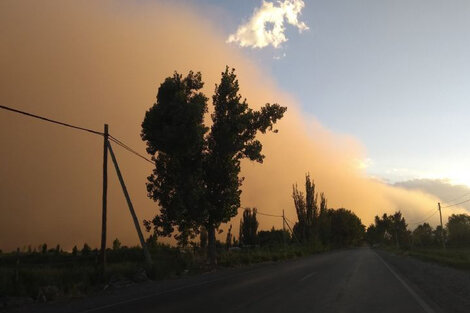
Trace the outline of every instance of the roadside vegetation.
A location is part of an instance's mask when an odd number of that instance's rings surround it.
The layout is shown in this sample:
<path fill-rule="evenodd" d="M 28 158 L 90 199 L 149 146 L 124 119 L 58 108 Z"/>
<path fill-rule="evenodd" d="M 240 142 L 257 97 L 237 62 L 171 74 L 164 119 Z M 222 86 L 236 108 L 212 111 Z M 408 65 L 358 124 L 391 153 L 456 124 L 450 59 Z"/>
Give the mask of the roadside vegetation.
<path fill-rule="evenodd" d="M 434 228 L 428 223 L 423 223 L 410 230 L 401 212 L 397 212 L 392 215 L 383 214 L 382 218 L 376 215 L 374 223 L 367 228 L 366 239 L 372 246 L 384 248 L 395 253 L 412 256 L 427 261 L 435 262 L 444 265 L 462 269 L 470 270 L 470 215 L 466 214 L 454 214 L 450 216 L 448 222 L 443 229 L 440 225 Z"/>

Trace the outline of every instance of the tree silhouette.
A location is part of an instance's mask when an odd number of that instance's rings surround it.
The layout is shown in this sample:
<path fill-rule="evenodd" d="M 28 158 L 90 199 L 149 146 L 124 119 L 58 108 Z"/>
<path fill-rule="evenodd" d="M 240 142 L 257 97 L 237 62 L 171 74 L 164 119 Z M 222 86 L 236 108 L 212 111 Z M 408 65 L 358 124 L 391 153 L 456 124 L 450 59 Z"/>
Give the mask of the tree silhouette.
<path fill-rule="evenodd" d="M 112 244 L 112 249 L 115 250 L 119 250 L 121 247 L 121 243 L 118 238 L 115 238 Z"/>
<path fill-rule="evenodd" d="M 152 174 L 148 178 L 147 186 L 148 196 L 160 205 L 160 213 L 151 222 L 147 221 L 145 225 L 148 230 L 153 223 L 155 233 L 161 236 L 171 236 L 176 226 L 178 231 L 176 238 L 179 244 L 184 245 L 188 243 L 188 237 L 192 236 L 204 219 L 206 204 L 204 197 L 203 166 L 203 152 L 205 148 L 204 135 L 207 130 L 203 123 L 204 114 L 207 110 L 207 98 L 199 90 L 204 86 L 200 74 L 191 72 L 184 78 L 176 72 L 173 76 L 166 79 L 161 85 L 158 91 L 156 103 L 146 112 L 142 127 L 141 137 L 147 143 L 147 151 L 155 162 L 155 167 Z"/>
<path fill-rule="evenodd" d="M 466 214 L 452 214 L 449 218 L 447 225 L 448 232 L 448 236 L 449 244 L 455 246 L 461 246 L 470 244 L 470 216 Z"/>
<path fill-rule="evenodd" d="M 326 212 L 329 216 L 330 224 L 330 242 L 335 246 L 345 246 L 356 245 L 360 243 L 364 236 L 364 227 L 361 221 L 358 216 L 351 211 L 343 208 L 335 210 L 331 209 Z"/>
<path fill-rule="evenodd" d="M 400 247 L 404 248 L 410 246 L 411 236 L 411 232 L 407 229 L 407 225 L 405 219 L 400 211 L 396 211 L 393 215 L 387 215 L 385 212 L 382 217 L 376 216 L 375 219 L 375 224 L 368 227 L 367 232 L 366 239 L 371 243 L 378 243 L 388 245 L 396 245 L 398 249 Z"/>
<path fill-rule="evenodd" d="M 86 256 L 90 255 L 91 253 L 91 247 L 86 243 L 85 242 L 81 251 L 81 255 Z"/>
<path fill-rule="evenodd" d="M 156 102 L 146 114 L 142 127 L 142 138 L 147 144 L 147 152 L 151 154 L 156 166 L 147 183 L 148 195 L 161 206 L 160 213 L 151 221 L 144 222 L 148 231 L 152 226 L 158 235 L 169 236 L 177 229 L 176 240 L 183 245 L 204 226 L 208 234 L 208 256 L 212 265 L 216 264 L 216 242 L 215 233 L 220 224 L 228 222 L 238 212 L 243 177 L 239 177 L 241 160 L 245 158 L 262 163 L 264 157 L 262 153 L 262 144 L 255 138 L 258 132 L 264 133 L 269 130 L 273 130 L 273 124 L 283 117 L 286 108 L 275 104 L 267 104 L 258 111 L 251 110 L 239 94 L 239 86 L 234 69 L 226 68 L 222 75 L 220 84 L 216 86 L 213 98 L 214 110 L 210 134 L 205 136 L 208 129 L 203 123 L 204 114 L 207 110 L 207 98 L 199 91 L 203 85 L 201 74 L 190 72 L 186 78 L 176 73 L 165 80 L 159 89 Z"/>
<path fill-rule="evenodd" d="M 208 205 L 208 215 L 205 224 L 208 231 L 208 240 L 209 258 L 212 264 L 216 263 L 215 246 L 215 230 L 221 223 L 225 223 L 235 216 L 240 205 L 240 197 L 243 178 L 238 177 L 241 169 L 240 161 L 245 158 L 262 163 L 264 158 L 262 151 L 262 144 L 255 138 L 258 132 L 264 133 L 268 130 L 273 130 L 273 124 L 283 117 L 286 108 L 275 104 L 267 104 L 258 111 L 250 109 L 239 93 L 239 84 L 235 74 L 235 70 L 227 67 L 222 74 L 220 84 L 216 86 L 215 93 L 213 97 L 214 112 L 212 116 L 213 123 L 207 140 L 208 150 L 205 166 Z"/>
<path fill-rule="evenodd" d="M 293 185 L 293 193 L 292 195 L 298 218 L 298 222 L 294 226 L 294 230 L 302 242 L 310 241 L 318 236 L 318 221 L 319 217 L 318 200 L 318 193 L 315 192 L 315 183 L 311 179 L 309 174 L 306 174 L 305 183 L 305 195 L 300 191 L 298 189 L 297 185 Z M 322 199 L 325 201 L 324 205 L 326 205 L 326 199 Z"/>
<path fill-rule="evenodd" d="M 257 242 L 257 231 L 259 224 L 256 217 L 256 208 L 251 209 L 249 208 L 245 208 L 243 214 L 241 222 L 241 235 L 240 242 L 245 245 L 255 245 Z"/>
<path fill-rule="evenodd" d="M 232 237 L 233 239 L 232 230 L 232 225 L 230 225 L 229 229 L 226 236 L 226 248 L 229 249 L 232 245 Z"/>
<path fill-rule="evenodd" d="M 434 244 L 434 236 L 432 227 L 427 223 L 423 223 L 422 225 L 418 225 L 414 231 L 412 233 L 413 245 L 423 247 L 428 247 Z"/>

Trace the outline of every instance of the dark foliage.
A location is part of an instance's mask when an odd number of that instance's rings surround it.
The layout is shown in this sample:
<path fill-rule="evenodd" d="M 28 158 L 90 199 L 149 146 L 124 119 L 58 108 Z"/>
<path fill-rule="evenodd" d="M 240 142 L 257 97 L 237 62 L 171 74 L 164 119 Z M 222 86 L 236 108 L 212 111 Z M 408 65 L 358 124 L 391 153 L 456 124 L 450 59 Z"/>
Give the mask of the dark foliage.
<path fill-rule="evenodd" d="M 253 245 L 257 244 L 257 231 L 259 224 L 256 217 L 256 208 L 251 209 L 249 208 L 245 208 L 243 214 L 242 219 L 240 223 L 241 231 L 240 244 L 245 245 Z"/>
<path fill-rule="evenodd" d="M 464 214 L 452 214 L 449 218 L 447 225 L 448 235 L 448 241 L 449 245 L 456 246 L 470 246 L 470 215 Z"/>
<path fill-rule="evenodd" d="M 259 244 L 261 247 L 270 246 L 268 247 L 279 246 L 284 244 L 288 244 L 292 241 L 291 236 L 289 232 L 287 231 L 281 230 L 277 230 L 273 227 L 271 230 L 267 231 L 259 231 L 257 235 Z"/>
<path fill-rule="evenodd" d="M 405 219 L 399 210 L 392 215 L 383 214 L 382 219 L 378 216 L 375 217 L 375 224 L 368 227 L 366 235 L 366 239 L 372 244 L 376 243 L 386 245 L 394 245 L 398 248 L 406 248 L 410 247 L 411 243 L 411 232 L 407 229 L 407 225 Z"/>

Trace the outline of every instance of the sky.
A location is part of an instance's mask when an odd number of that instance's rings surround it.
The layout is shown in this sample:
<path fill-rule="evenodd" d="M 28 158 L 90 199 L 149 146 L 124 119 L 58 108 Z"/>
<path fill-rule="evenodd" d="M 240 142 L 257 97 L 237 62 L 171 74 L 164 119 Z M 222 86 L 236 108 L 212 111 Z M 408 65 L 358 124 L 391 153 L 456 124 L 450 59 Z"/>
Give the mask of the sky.
<path fill-rule="evenodd" d="M 0 104 L 97 130 L 108 122 L 111 134 L 141 153 L 145 153 L 145 145 L 140 138 L 140 126 L 146 110 L 153 104 L 159 84 L 174 72 L 201 71 L 205 83 L 204 92 L 209 98 L 226 65 L 235 67 L 243 96 L 254 110 L 267 102 L 288 106 L 287 114 L 276 126 L 280 133 L 260 136 L 266 158 L 263 164 L 243 162 L 242 207 L 257 207 L 260 212 L 278 215 L 284 210 L 288 219 L 296 221 L 292 195 L 292 184 L 302 185 L 308 171 L 321 192 L 325 192 L 330 208 L 344 207 L 354 211 L 367 226 L 376 215 L 401 210 L 411 227 L 434 212 L 439 200 L 446 206 L 468 198 L 460 197 L 469 192 L 467 153 L 468 129 L 465 118 L 469 110 L 464 103 L 468 96 L 463 83 L 468 70 L 466 62 L 468 19 L 464 2 L 439 7 L 439 2 L 402 2 L 352 1 L 304 2 L 296 0 L 278 2 L 246 0 L 228 1 L 90 1 L 77 2 L 20 0 L 0 2 Z M 3 151 L 0 155 L 0 249 L 12 249 L 30 244 L 60 244 L 67 249 L 85 242 L 97 247 L 100 239 L 102 139 L 93 135 L 59 127 L 0 110 L 0 141 Z M 151 219 L 158 211 L 158 205 L 146 197 L 145 180 L 152 170 L 150 165 L 117 146 L 115 151 L 139 219 Z M 138 243 L 134 227 L 116 177 L 109 167 L 109 244 L 116 236 L 126 245 Z M 444 223 L 450 214 L 468 212 L 470 206 L 466 203 L 443 210 Z M 261 229 L 282 226 L 282 220 L 267 217 L 259 220 Z M 230 222 L 237 234 L 238 216 Z M 439 220 L 434 218 L 429 221 L 434 227 Z"/>
<path fill-rule="evenodd" d="M 282 88 L 296 96 L 304 111 L 314 115 L 327 127 L 335 131 L 353 135 L 363 143 L 367 151 L 364 161 L 368 174 L 392 183 L 400 181 L 420 178 L 447 179 L 453 183 L 470 185 L 470 147 L 464 143 L 470 140 L 470 127 L 467 121 L 470 111 L 470 89 L 466 88 L 470 76 L 470 46 L 467 41 L 470 36 L 470 3 L 466 1 L 451 1 L 447 2 L 422 0 L 408 1 L 358 1 L 336 0 L 332 1 L 306 1 L 298 17 L 309 29 L 300 33 L 297 27 L 286 23 L 285 33 L 288 40 L 278 46 L 244 48 L 245 52 L 269 69 Z M 220 24 L 228 34 L 235 32 L 234 24 L 249 20 L 254 10 L 261 7 L 261 1 L 244 0 L 238 1 L 200 1 L 203 5 L 219 7 L 228 12 L 230 22 Z M 275 7 L 278 1 L 272 1 Z"/>

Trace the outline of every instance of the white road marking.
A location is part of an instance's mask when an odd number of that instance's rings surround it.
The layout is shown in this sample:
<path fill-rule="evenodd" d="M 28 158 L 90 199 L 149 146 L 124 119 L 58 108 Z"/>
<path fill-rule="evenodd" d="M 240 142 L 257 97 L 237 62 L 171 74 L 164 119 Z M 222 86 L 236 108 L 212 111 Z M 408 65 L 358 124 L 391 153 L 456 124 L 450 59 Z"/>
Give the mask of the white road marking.
<path fill-rule="evenodd" d="M 315 272 L 313 272 L 309 274 L 300 279 L 299 282 L 301 282 L 309 278 L 315 274 L 317 273 Z"/>
<path fill-rule="evenodd" d="M 435 312 L 418 294 L 400 277 L 383 259 L 376 253 L 375 253 L 377 256 L 386 267 L 414 298 L 426 313 L 435 313 Z"/>

